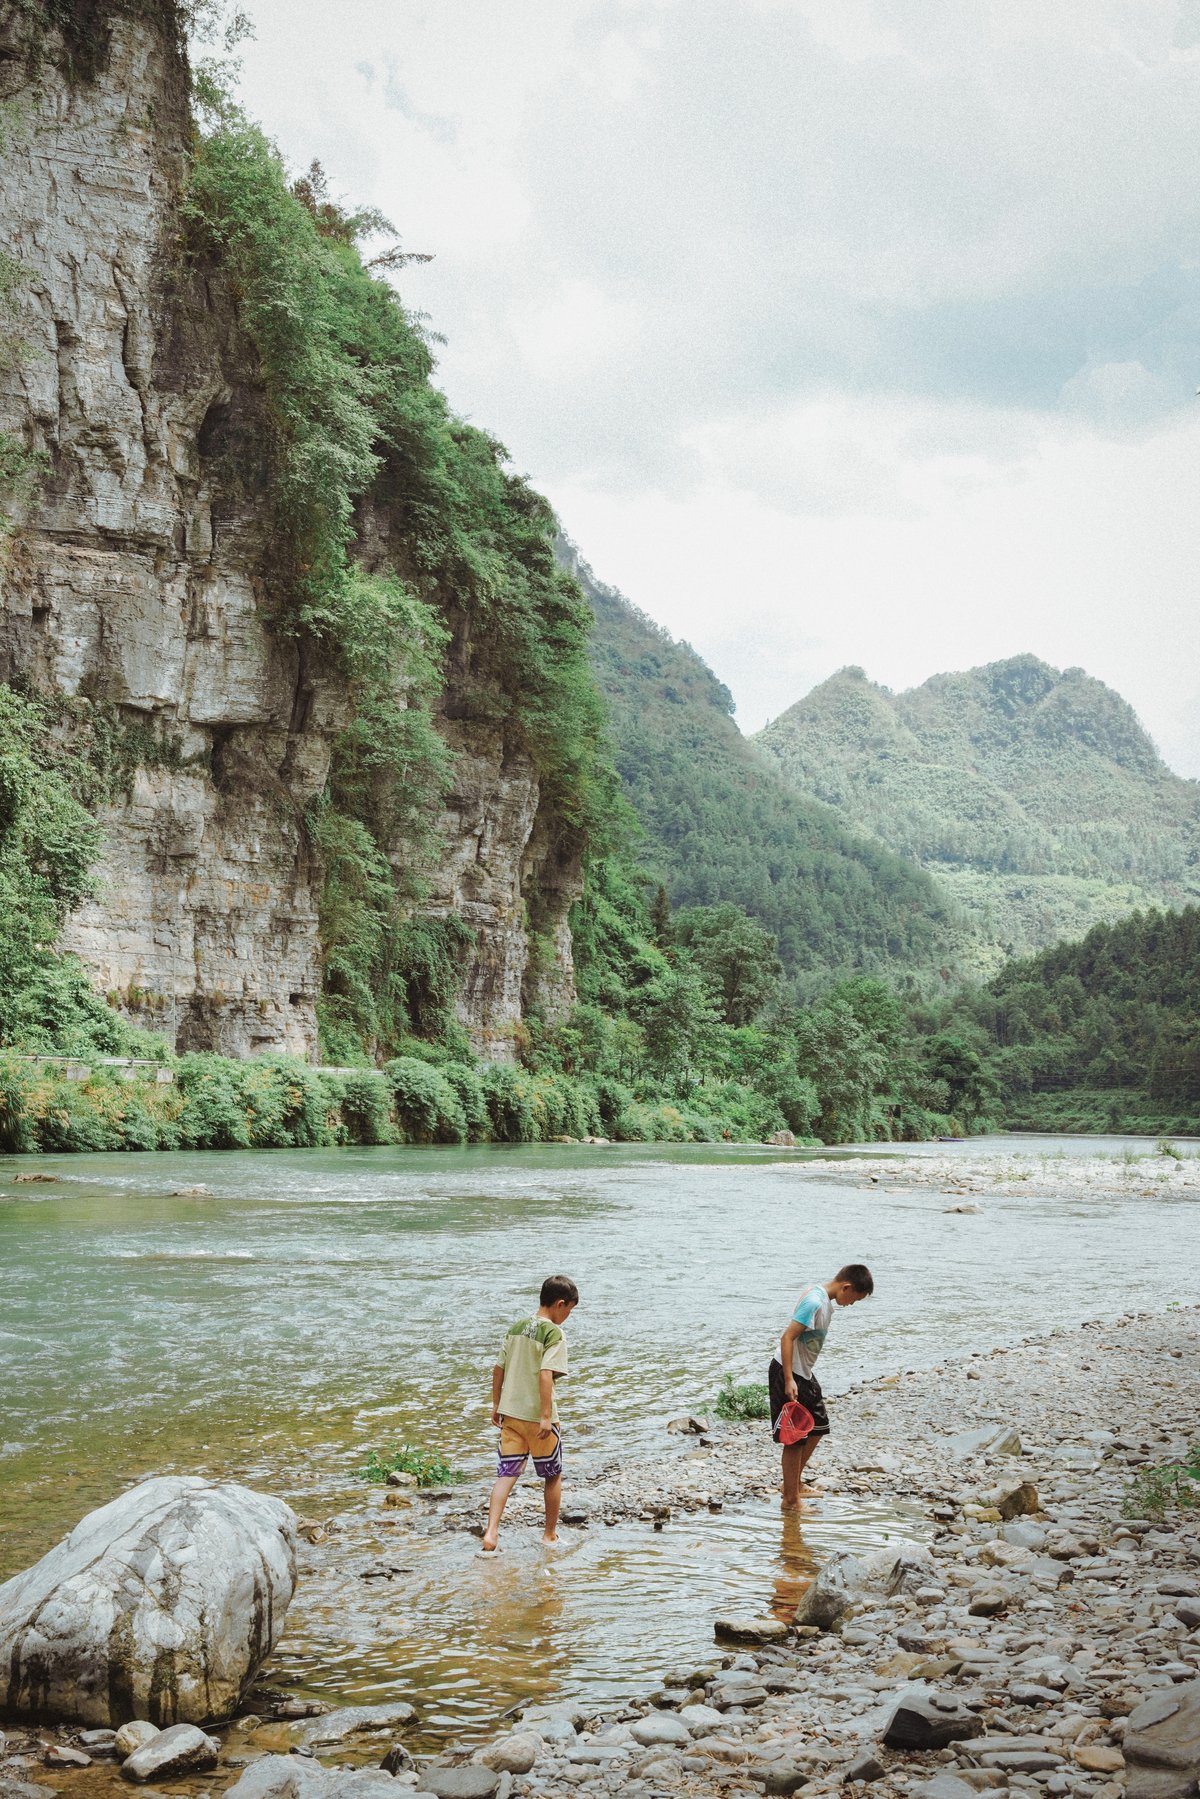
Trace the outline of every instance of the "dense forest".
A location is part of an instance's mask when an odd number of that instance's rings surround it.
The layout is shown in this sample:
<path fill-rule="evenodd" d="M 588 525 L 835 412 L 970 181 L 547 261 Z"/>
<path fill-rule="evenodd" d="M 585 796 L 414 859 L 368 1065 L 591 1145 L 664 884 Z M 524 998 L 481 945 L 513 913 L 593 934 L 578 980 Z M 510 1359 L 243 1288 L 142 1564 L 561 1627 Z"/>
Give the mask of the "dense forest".
<path fill-rule="evenodd" d="M 811 994 L 854 969 L 899 978 L 936 976 L 933 971 L 956 967 L 963 934 L 955 913 L 919 867 L 842 824 L 833 811 L 790 786 L 741 734 L 734 721 L 732 696 L 692 648 L 672 637 L 597 577 L 568 545 L 561 552 L 579 578 L 596 620 L 590 647 L 599 685 L 607 703 L 614 760 L 643 832 L 640 865 L 651 882 L 663 885 L 675 906 L 734 902 L 770 931 L 796 991 Z"/>
<path fill-rule="evenodd" d="M 1127 702 L 1078 668 L 1060 672 L 1027 655 L 979 668 L 935 676 L 918 688 L 897 695 L 870 682 L 858 667 L 841 670 L 774 721 L 754 741 L 798 790 L 826 802 L 844 824 L 918 864 L 931 875 L 944 902 L 969 922 L 968 970 L 980 976 L 995 973 L 1003 962 L 1150 905 L 1179 906 L 1200 898 L 1200 787 L 1173 774 L 1163 763 Z"/>
<path fill-rule="evenodd" d="M 1047 1130 L 1196 1131 L 1200 1126 L 1200 909 L 1190 907 L 1178 912 L 1147 911 L 1112 925 L 1096 925 L 1081 941 L 1058 944 L 1035 958 L 1011 964 L 982 990 L 965 990 L 929 1020 L 979 1059 L 989 1108 L 1013 1128 Z"/>

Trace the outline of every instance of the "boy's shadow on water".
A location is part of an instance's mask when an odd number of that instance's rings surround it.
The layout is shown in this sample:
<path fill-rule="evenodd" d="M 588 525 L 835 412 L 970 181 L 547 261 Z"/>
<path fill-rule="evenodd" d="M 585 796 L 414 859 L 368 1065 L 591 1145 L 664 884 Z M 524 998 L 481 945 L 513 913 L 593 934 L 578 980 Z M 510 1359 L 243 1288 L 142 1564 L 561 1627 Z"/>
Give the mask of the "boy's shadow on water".
<path fill-rule="evenodd" d="M 793 1622 L 799 1601 L 816 1576 L 818 1565 L 815 1553 L 803 1536 L 803 1517 L 801 1513 L 790 1512 L 783 1515 L 781 1522 L 781 1535 L 770 1607 L 771 1614 L 789 1624 Z"/>

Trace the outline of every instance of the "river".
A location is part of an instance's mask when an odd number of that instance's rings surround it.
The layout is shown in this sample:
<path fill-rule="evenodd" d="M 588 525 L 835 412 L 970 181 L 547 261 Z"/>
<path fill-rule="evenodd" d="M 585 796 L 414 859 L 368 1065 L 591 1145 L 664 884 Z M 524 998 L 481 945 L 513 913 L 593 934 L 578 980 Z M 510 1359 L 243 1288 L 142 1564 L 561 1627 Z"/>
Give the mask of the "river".
<path fill-rule="evenodd" d="M 326 1573 L 298 1603 L 275 1664 L 277 1678 L 328 1698 L 414 1697 L 435 1735 L 482 1726 L 516 1697 L 583 1690 L 614 1695 L 711 1646 L 711 1615 L 724 1604 L 762 1610 L 832 1545 L 873 1543 L 916 1526 L 861 1500 L 829 1498 L 790 1547 L 761 1503 L 652 1534 L 645 1524 L 587 1533 L 549 1566 L 517 1531 L 502 1565 L 478 1561 L 474 1541 L 411 1526 L 384 1534 L 378 1499 L 352 1477 L 370 1450 L 408 1441 L 439 1450 L 483 1492 L 492 1462 L 488 1372 L 505 1325 L 530 1307 L 545 1273 L 569 1272 L 583 1296 L 568 1328 L 573 1372 L 563 1407 L 569 1494 L 572 1471 L 679 1447 L 663 1430 L 674 1413 L 709 1409 L 723 1374 L 758 1380 L 801 1285 L 862 1259 L 876 1272 L 875 1298 L 836 1318 L 821 1371 L 830 1393 L 863 1376 L 919 1366 L 1116 1310 L 1160 1309 L 1171 1300 L 1171 1271 L 1200 1261 L 1200 1202 L 1179 1195 L 1045 1199 L 1036 1190 L 989 1198 L 979 1216 L 948 1215 L 942 1195 L 875 1184 L 833 1185 L 807 1175 L 803 1158 L 758 1148 L 528 1146 L 5 1159 L 0 1164 L 0 1578 L 31 1562 L 87 1510 L 148 1470 L 231 1474 L 289 1499 L 310 1516 L 350 1520 L 346 1583 Z M 1133 1155 L 1153 1144 L 1027 1138 L 974 1141 L 970 1152 L 1033 1158 L 1107 1148 Z M 363 1583 L 361 1556 L 384 1541 L 400 1574 Z M 48 1184 L 16 1184 L 18 1171 L 54 1175 Z"/>

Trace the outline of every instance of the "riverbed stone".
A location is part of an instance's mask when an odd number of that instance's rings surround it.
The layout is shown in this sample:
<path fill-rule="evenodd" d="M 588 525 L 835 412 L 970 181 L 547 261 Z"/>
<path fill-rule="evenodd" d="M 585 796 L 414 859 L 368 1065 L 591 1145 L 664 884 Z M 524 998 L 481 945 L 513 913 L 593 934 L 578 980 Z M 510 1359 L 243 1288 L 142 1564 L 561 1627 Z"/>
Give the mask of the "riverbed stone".
<path fill-rule="evenodd" d="M 945 1772 L 922 1782 L 912 1789 L 914 1799 L 975 1799 L 975 1788 L 960 1776 Z"/>
<path fill-rule="evenodd" d="M 253 1761 L 227 1791 L 228 1799 L 302 1799 L 396 1799 L 397 1790 L 404 1777 L 398 1781 L 380 1768 L 326 1768 L 310 1755 L 267 1754 Z"/>
<path fill-rule="evenodd" d="M 305 1723 L 300 1732 L 300 1740 L 309 1747 L 336 1744 L 352 1737 L 385 1736 L 410 1727 L 418 1721 L 418 1712 L 412 1704 L 401 1700 L 367 1705 L 335 1708 Z"/>
<path fill-rule="evenodd" d="M 680 1716 L 674 1713 L 657 1712 L 635 1720 L 630 1727 L 630 1733 L 634 1741 L 645 1747 L 663 1745 L 682 1745 L 689 1741 L 689 1729 Z"/>
<path fill-rule="evenodd" d="M 83 1749 L 65 1745 L 51 1744 L 44 1750 L 43 1759 L 46 1766 L 59 1769 L 91 1767 L 93 1758 Z"/>
<path fill-rule="evenodd" d="M 766 1795 L 791 1795 L 807 1785 L 812 1780 L 812 1771 L 787 1763 L 777 1763 L 762 1770 L 760 1775 Z"/>
<path fill-rule="evenodd" d="M 479 1764 L 455 1767 L 434 1765 L 428 1765 L 420 1771 L 420 1789 L 434 1795 L 436 1799 L 495 1799 L 502 1777 L 496 1770 Z"/>
<path fill-rule="evenodd" d="M 295 1516 L 287 1505 L 235 1483 L 208 1481 L 196 1476 L 162 1476 L 142 1481 L 84 1518 L 67 1537 L 31 1568 L 0 1585 L 0 1665 L 6 1669 L 6 1710 L 12 1718 L 118 1727 L 132 1719 L 147 1718 L 161 1726 L 230 1714 L 281 1630 L 295 1584 Z"/>
<path fill-rule="evenodd" d="M 902 1698 L 890 1717 L 883 1734 L 883 1742 L 890 1747 L 909 1750 L 931 1750 L 981 1734 L 983 1728 L 978 1718 L 954 1695 L 936 1692 L 929 1695 L 909 1694 Z"/>
<path fill-rule="evenodd" d="M 961 1461 L 980 1455 L 1009 1454 L 1021 1454 L 1021 1443 L 1018 1433 L 1011 1427 L 994 1424 L 957 1433 L 950 1438 L 948 1446 L 950 1454 Z"/>
<path fill-rule="evenodd" d="M 721 1640 L 760 1645 L 784 1641 L 789 1633 L 789 1626 L 781 1620 L 771 1616 L 754 1616 L 741 1614 L 717 1617 L 714 1623 L 714 1635 Z"/>
<path fill-rule="evenodd" d="M 1200 1779 L 1200 1681 L 1194 1681 L 1151 1696 L 1129 1715 L 1123 1743 L 1128 1799 L 1195 1799 Z"/>
<path fill-rule="evenodd" d="M 159 1727 L 146 1720 L 134 1719 L 122 1725 L 114 1734 L 113 1744 L 114 1752 L 124 1760 L 159 1734 Z"/>
<path fill-rule="evenodd" d="M 539 1740 L 530 1732 L 518 1732 L 499 1738 L 480 1752 L 479 1760 L 486 1766 L 499 1772 L 506 1772 L 513 1775 L 525 1775 L 533 1768 L 539 1753 Z"/>
<path fill-rule="evenodd" d="M 850 1614 L 862 1592 L 864 1583 L 862 1566 L 858 1559 L 844 1552 L 838 1552 L 821 1567 L 812 1583 L 801 1596 L 796 1606 L 795 1621 L 797 1625 L 810 1624 L 822 1630 L 833 1630 Z"/>
<path fill-rule="evenodd" d="M 843 1784 L 860 1783 L 869 1783 L 884 1777 L 886 1771 L 882 1763 L 875 1754 L 869 1751 L 864 1751 L 854 1758 L 844 1771 L 842 1777 Z"/>
<path fill-rule="evenodd" d="M 1007 1522 L 1040 1512 L 1041 1504 L 1037 1487 L 1032 1482 L 1023 1481 L 999 1493 L 993 1501 L 1003 1520 Z"/>
<path fill-rule="evenodd" d="M 686 1705 L 679 1714 L 691 1737 L 702 1738 L 722 1728 L 725 1722 L 723 1714 L 714 1707 L 702 1703 Z"/>
<path fill-rule="evenodd" d="M 125 1760 L 120 1769 L 122 1777 L 138 1785 L 157 1779 L 169 1779 L 214 1766 L 218 1759 L 219 1743 L 193 1724 L 180 1723 L 164 1729 Z"/>
<path fill-rule="evenodd" d="M 1114 1747 L 1097 1744 L 1089 1744 L 1081 1746 L 1076 1746 L 1073 1751 L 1073 1759 L 1080 1768 L 1092 1772 L 1118 1773 L 1124 1770 L 1125 1760 L 1122 1751 Z"/>

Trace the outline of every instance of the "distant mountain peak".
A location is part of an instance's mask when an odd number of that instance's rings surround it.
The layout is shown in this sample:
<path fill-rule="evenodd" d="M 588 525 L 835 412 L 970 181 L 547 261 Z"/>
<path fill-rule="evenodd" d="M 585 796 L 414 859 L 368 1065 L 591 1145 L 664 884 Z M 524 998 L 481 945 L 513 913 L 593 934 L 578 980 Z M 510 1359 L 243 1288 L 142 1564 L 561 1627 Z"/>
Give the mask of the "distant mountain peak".
<path fill-rule="evenodd" d="M 994 936 L 995 954 L 1032 950 L 1147 903 L 1178 905 L 1200 896 L 1200 792 L 1167 769 L 1132 707 L 1122 696 L 1078 666 L 1060 670 L 1031 654 L 1019 654 L 968 670 L 939 673 L 914 688 L 896 694 L 870 681 L 857 666 L 838 670 L 761 732 L 756 742 L 798 789 L 835 808 L 846 825 L 869 832 L 882 844 L 921 863 Z"/>

